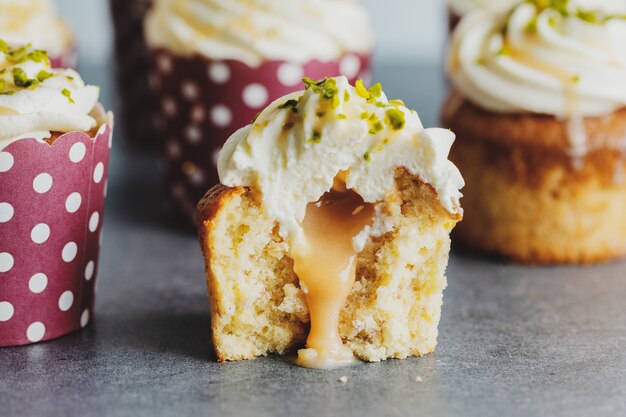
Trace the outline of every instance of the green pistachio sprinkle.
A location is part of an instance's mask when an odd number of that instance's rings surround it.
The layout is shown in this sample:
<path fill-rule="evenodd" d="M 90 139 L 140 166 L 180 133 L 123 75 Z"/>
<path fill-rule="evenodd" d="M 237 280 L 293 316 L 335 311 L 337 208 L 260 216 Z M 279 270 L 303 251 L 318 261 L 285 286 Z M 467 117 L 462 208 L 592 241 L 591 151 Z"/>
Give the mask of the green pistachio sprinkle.
<path fill-rule="evenodd" d="M 552 9 L 556 11 L 563 17 L 574 17 L 591 24 L 604 24 L 609 20 L 617 18 L 622 19 L 626 19 L 626 16 L 614 15 L 607 15 L 598 10 L 587 10 L 577 7 L 574 11 L 570 6 L 570 0 L 526 0 L 535 5 L 539 13 L 547 9 Z M 549 23 L 552 27 L 556 23 L 553 18 L 550 18 Z"/>
<path fill-rule="evenodd" d="M 307 142 L 320 143 L 321 141 L 321 132 L 314 129 L 312 138 L 308 139 Z"/>
<path fill-rule="evenodd" d="M 28 88 L 36 86 L 40 82 L 36 79 L 32 79 L 27 76 L 25 72 L 22 68 L 17 67 L 12 69 L 13 81 L 15 86 L 19 87 Z"/>
<path fill-rule="evenodd" d="M 334 104 L 334 99 L 337 95 L 339 91 L 336 82 L 335 78 L 325 78 L 320 81 L 316 81 L 306 77 L 302 79 L 307 90 L 311 88 L 314 93 L 319 94 L 326 100 L 333 100 L 333 106 Z"/>
<path fill-rule="evenodd" d="M 380 98 L 382 94 L 382 87 L 381 83 L 376 83 L 368 89 L 368 91 L 370 95 L 371 98 Z"/>
<path fill-rule="evenodd" d="M 4 40 L 0 39 L 0 52 L 1 52 L 5 53 L 9 51 L 9 47 L 7 43 Z"/>
<path fill-rule="evenodd" d="M 297 107 L 298 105 L 298 101 L 294 99 L 290 99 L 278 107 L 281 109 L 292 109 L 290 110 L 294 113 L 297 113 L 298 111 Z"/>
<path fill-rule="evenodd" d="M 75 104 L 75 102 L 71 96 L 71 92 L 67 89 L 63 89 L 61 92 L 63 96 L 67 97 L 69 102 L 73 104 Z"/>
<path fill-rule="evenodd" d="M 405 107 L 406 105 L 404 101 L 397 99 L 388 100 L 391 105 L 397 106 L 401 106 Z"/>
<path fill-rule="evenodd" d="M 576 75 L 572 77 L 572 82 L 576 83 L 580 82 L 580 76 L 578 75 Z"/>
<path fill-rule="evenodd" d="M 367 162 L 371 162 L 371 156 L 369 151 L 367 151 L 363 156 L 364 160 Z"/>
<path fill-rule="evenodd" d="M 370 113 L 366 112 L 362 112 L 360 116 L 361 120 L 364 120 L 369 118 L 370 117 Z"/>
<path fill-rule="evenodd" d="M 337 117 L 339 120 L 343 120 L 347 119 L 347 115 L 343 114 L 338 114 Z"/>
<path fill-rule="evenodd" d="M 368 99 L 370 98 L 370 95 L 362 80 L 357 80 L 355 86 L 356 91 L 359 96 L 363 98 Z"/>
<path fill-rule="evenodd" d="M 39 82 L 42 82 L 49 78 L 53 77 L 53 74 L 46 71 L 44 70 L 42 70 L 38 73 L 37 78 Z"/>
<path fill-rule="evenodd" d="M 351 97 L 348 91 L 346 89 L 344 92 L 344 102 L 346 102 L 346 103 L 350 101 Z"/>
<path fill-rule="evenodd" d="M 405 122 L 405 115 L 401 110 L 393 108 L 395 109 L 388 109 L 386 112 L 386 119 L 387 123 L 391 126 L 393 130 L 400 130 L 404 128 Z"/>

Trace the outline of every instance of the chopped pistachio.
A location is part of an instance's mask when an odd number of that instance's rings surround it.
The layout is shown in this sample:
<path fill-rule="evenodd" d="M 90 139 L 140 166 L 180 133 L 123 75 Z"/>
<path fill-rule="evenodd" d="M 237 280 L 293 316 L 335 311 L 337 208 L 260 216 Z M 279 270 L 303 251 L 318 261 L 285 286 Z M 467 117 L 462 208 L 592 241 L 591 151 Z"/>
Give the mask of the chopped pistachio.
<path fill-rule="evenodd" d="M 356 91 L 359 96 L 363 98 L 368 99 L 370 98 L 370 94 L 364 85 L 363 81 L 361 80 L 357 80 L 355 85 Z"/>
<path fill-rule="evenodd" d="M 1 52 L 5 53 L 9 51 L 9 47 L 7 43 L 4 40 L 0 39 L 0 52 Z"/>
<path fill-rule="evenodd" d="M 44 70 L 42 70 L 38 73 L 37 78 L 38 82 L 42 82 L 49 78 L 53 77 L 53 74 L 48 72 Z"/>
<path fill-rule="evenodd" d="M 362 112 L 364 113 L 361 113 L 360 118 L 363 120 L 368 119 L 370 117 L 370 113 L 366 112 Z"/>
<path fill-rule="evenodd" d="M 30 79 L 22 68 L 17 67 L 12 69 L 13 81 L 15 86 L 27 88 L 36 86 L 40 82 L 36 79 Z"/>
<path fill-rule="evenodd" d="M 363 157 L 366 162 L 371 162 L 371 156 L 369 151 L 368 151 L 364 153 Z"/>
<path fill-rule="evenodd" d="M 289 99 L 291 100 L 287 100 L 286 102 L 279 106 L 279 109 L 291 109 L 292 112 L 297 113 L 298 111 L 297 107 L 298 105 L 298 101 L 294 99 Z"/>
<path fill-rule="evenodd" d="M 393 130 L 400 130 L 404 128 L 405 122 L 405 115 L 401 110 L 393 108 L 386 111 L 386 120 Z"/>
<path fill-rule="evenodd" d="M 390 104 L 396 106 L 401 106 L 405 107 L 406 105 L 404 101 L 397 99 L 393 99 L 389 101 Z"/>
<path fill-rule="evenodd" d="M 580 82 L 580 76 L 578 75 L 576 75 L 572 77 L 572 81 L 573 83 L 577 83 Z"/>
<path fill-rule="evenodd" d="M 376 83 L 368 89 L 368 91 L 370 95 L 371 98 L 380 98 L 380 97 L 382 94 L 382 87 L 381 83 Z"/>
<path fill-rule="evenodd" d="M 319 143 L 321 142 L 321 132 L 314 129 L 312 138 L 308 139 L 308 142 Z"/>
<path fill-rule="evenodd" d="M 61 92 L 63 96 L 67 97 L 69 102 L 73 104 L 75 104 L 75 102 L 71 96 L 71 94 L 70 90 L 66 89 L 63 89 Z"/>
<path fill-rule="evenodd" d="M 337 117 L 339 120 L 343 120 L 347 119 L 347 116 L 344 114 L 338 114 Z"/>
<path fill-rule="evenodd" d="M 348 91 L 346 90 L 344 90 L 344 102 L 349 102 L 351 98 L 351 97 Z"/>

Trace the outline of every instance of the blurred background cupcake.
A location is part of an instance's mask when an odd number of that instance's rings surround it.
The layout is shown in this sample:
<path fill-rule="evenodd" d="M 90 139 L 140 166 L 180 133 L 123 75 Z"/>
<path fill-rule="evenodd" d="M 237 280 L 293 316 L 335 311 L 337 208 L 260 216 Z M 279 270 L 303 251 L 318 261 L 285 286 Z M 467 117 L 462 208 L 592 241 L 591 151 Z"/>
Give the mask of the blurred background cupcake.
<path fill-rule="evenodd" d="M 472 11 L 478 9 L 486 11 L 499 13 L 500 12 L 506 12 L 517 3 L 519 3 L 519 0 L 448 0 L 448 10 L 449 26 L 452 31 L 463 16 Z"/>
<path fill-rule="evenodd" d="M 528 263 L 589 263 L 626 256 L 626 73 L 626 2 L 619 0 L 572 0 L 568 2 L 535 0 L 520 3 L 510 15 L 496 15 L 485 12 L 475 12 L 464 17 L 455 31 L 449 53 L 448 70 L 454 90 L 443 107 L 443 123 L 458 135 L 451 157 L 461 170 L 467 182 L 464 194 L 465 221 L 457 230 L 456 238 L 466 246 Z"/>
<path fill-rule="evenodd" d="M 218 183 L 216 167 L 217 154 L 224 142 L 233 132 L 249 123 L 261 109 L 277 98 L 301 88 L 301 79 L 306 76 L 317 79 L 342 73 L 353 81 L 359 78 L 369 78 L 370 58 L 374 44 L 368 16 L 355 0 L 294 0 L 286 2 L 281 0 L 192 0 L 188 1 L 156 0 L 145 21 L 146 39 L 152 59 L 151 83 L 157 99 L 155 118 L 162 140 L 167 181 L 173 212 L 191 221 L 196 204 L 208 187 Z"/>
<path fill-rule="evenodd" d="M 114 29 L 115 74 L 119 99 L 118 105 L 119 109 L 118 116 L 119 123 L 125 143 L 137 149 L 143 149 L 156 148 L 157 143 L 155 139 L 156 134 L 152 120 L 152 114 L 151 107 L 153 103 L 151 91 L 148 83 L 149 63 L 149 57 L 144 38 L 143 23 L 144 18 L 152 3 L 152 0 L 110 0 L 110 8 Z"/>
<path fill-rule="evenodd" d="M 21 44 L 7 43 L 0 39 L 0 346 L 22 345 L 55 338 L 86 326 L 93 316 L 94 291 L 98 265 L 111 138 L 112 118 L 99 104 L 99 87 L 85 84 L 77 71 L 69 69 L 52 69 L 45 53 Z"/>
<path fill-rule="evenodd" d="M 0 37 L 9 43 L 20 44 L 32 43 L 34 48 L 47 51 L 53 67 L 70 68 L 76 67 L 76 54 L 75 45 L 72 34 L 64 22 L 58 15 L 53 0 L 0 0 Z"/>

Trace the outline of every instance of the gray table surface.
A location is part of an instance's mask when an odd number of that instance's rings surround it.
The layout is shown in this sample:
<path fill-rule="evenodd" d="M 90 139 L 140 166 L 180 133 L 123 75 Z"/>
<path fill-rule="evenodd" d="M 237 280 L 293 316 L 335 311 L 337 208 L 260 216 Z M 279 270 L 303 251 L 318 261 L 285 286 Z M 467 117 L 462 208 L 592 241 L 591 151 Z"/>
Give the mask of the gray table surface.
<path fill-rule="evenodd" d="M 209 318 L 200 250 L 193 232 L 169 227 L 161 209 L 161 193 L 155 157 L 124 151 L 119 136 L 112 161 L 95 322 L 83 331 L 57 340 L 25 347 L 0 349 L 0 416 L 255 416 L 322 416 L 326 415 L 369 416 L 421 415 L 428 416 L 626 416 L 626 263 L 617 263 L 585 268 L 525 267 L 452 253 L 437 353 L 423 357 L 377 364 L 360 364 L 344 370 L 317 371 L 298 368 L 279 358 L 271 357 L 248 362 L 218 364 L 213 361 L 208 338 Z M 390 96 L 403 98 L 421 114 L 425 124 L 432 127 L 445 88 L 436 64 L 416 66 L 383 66 L 376 72 Z M 104 69 L 84 69 L 87 80 L 102 84 L 105 104 L 112 105 L 111 84 Z M 337 380 L 345 374 L 349 380 L 344 385 Z"/>

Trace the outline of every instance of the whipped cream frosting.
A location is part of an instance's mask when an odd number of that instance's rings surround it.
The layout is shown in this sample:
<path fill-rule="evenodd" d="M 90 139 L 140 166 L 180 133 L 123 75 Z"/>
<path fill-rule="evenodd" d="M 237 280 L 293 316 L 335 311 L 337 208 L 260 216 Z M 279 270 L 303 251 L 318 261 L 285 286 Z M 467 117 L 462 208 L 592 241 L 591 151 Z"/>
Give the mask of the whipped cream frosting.
<path fill-rule="evenodd" d="M 229 138 L 219 155 L 218 170 L 223 185 L 254 187 L 260 190 L 265 209 L 270 217 L 279 220 L 281 235 L 293 242 L 301 237 L 301 225 L 308 203 L 317 201 L 332 188 L 335 178 L 339 175 L 344 179 L 347 187 L 360 195 L 365 202 L 373 203 L 381 201 L 395 189 L 394 169 L 403 166 L 412 174 L 418 176 L 434 188 L 443 207 L 452 213 L 461 213 L 459 202 L 464 181 L 455 165 L 447 159 L 455 136 L 451 131 L 444 129 L 425 129 L 416 113 L 395 100 L 389 101 L 378 84 L 367 90 L 360 82 L 355 89 L 344 76 L 315 83 L 309 80 L 307 89 L 284 97 L 274 102 L 261 113 L 253 124 L 239 130 Z"/>
<path fill-rule="evenodd" d="M 90 114 L 97 104 L 99 93 L 99 87 L 86 85 L 76 71 L 69 69 L 52 69 L 48 58 L 45 52 L 25 46 L 20 47 L 10 46 L 0 39 L 0 150 L 15 140 L 26 138 L 35 138 L 40 140 L 51 137 L 51 132 L 88 131 L 96 126 L 96 121 Z"/>
<path fill-rule="evenodd" d="M 454 33 L 448 57 L 448 72 L 456 90 L 475 104 L 489 111 L 511 113 L 526 112 L 551 115 L 562 118 L 605 115 L 626 106 L 626 18 L 626 2 L 622 0 L 591 0 L 549 1 L 551 7 L 537 6 L 547 2 L 537 0 L 522 3 L 508 15 L 495 15 L 479 10 L 466 15 Z"/>
<path fill-rule="evenodd" d="M 35 48 L 46 50 L 50 56 L 55 57 L 61 56 L 67 49 L 72 47 L 72 37 L 67 27 L 58 16 L 52 0 L 0 0 L 0 38 L 11 44 L 22 44 L 31 43 Z"/>
<path fill-rule="evenodd" d="M 213 59 L 234 59 L 242 61 L 251 66 L 257 66 L 265 60 L 285 60 L 302 63 L 315 59 L 322 61 L 334 60 L 347 52 L 368 53 L 373 49 L 373 39 L 368 16 L 355 0 L 157 0 L 145 20 L 145 31 L 148 44 L 152 47 L 162 47 L 180 54 L 200 54 Z"/>
<path fill-rule="evenodd" d="M 480 9 L 492 12 L 504 12 L 512 8 L 516 4 L 523 0 L 449 0 L 448 4 L 451 11 L 458 16 L 462 16 L 476 9 Z"/>

